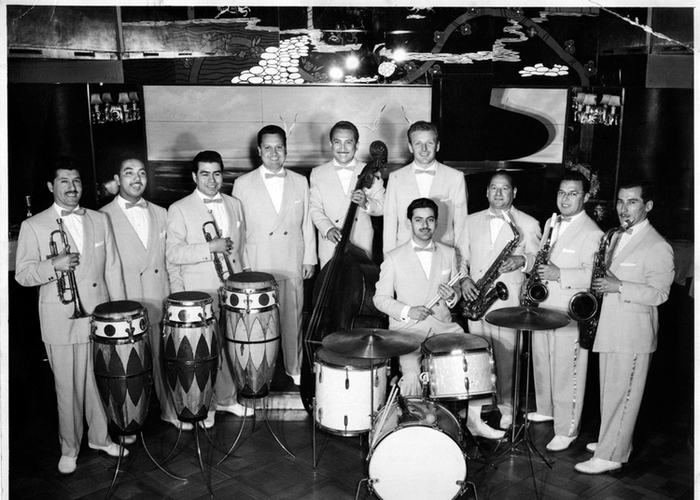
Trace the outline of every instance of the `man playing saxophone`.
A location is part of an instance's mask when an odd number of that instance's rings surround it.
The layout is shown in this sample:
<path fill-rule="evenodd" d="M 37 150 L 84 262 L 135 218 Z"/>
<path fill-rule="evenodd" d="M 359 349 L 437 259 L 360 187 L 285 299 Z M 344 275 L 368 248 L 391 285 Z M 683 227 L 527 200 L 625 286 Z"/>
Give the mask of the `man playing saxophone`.
<path fill-rule="evenodd" d="M 674 275 L 673 249 L 648 221 L 647 216 L 653 207 L 651 185 L 644 180 L 621 184 L 617 197 L 616 207 L 621 226 L 627 222 L 628 229 L 620 234 L 612 253 L 607 276 L 593 280 L 593 289 L 604 294 L 596 338 L 592 350 L 599 353 L 601 424 L 597 442 L 587 444 L 586 449 L 594 454 L 592 459 L 574 465 L 578 473 L 597 474 L 618 469 L 628 461 L 632 448 L 632 438 L 643 395 L 652 355 L 657 346 L 658 330 L 658 306 L 667 300 Z"/>
<path fill-rule="evenodd" d="M 501 413 L 500 428 L 507 429 L 512 423 L 512 387 L 514 354 L 516 330 L 489 325 L 483 318 L 489 311 L 519 305 L 519 292 L 525 277 L 523 271 L 529 271 L 533 264 L 541 234 L 538 220 L 511 206 L 518 192 L 510 173 L 500 170 L 491 177 L 486 194 L 490 208 L 469 216 L 462 234 L 468 239 L 466 258 L 469 263 L 469 277 L 462 282 L 463 293 L 467 302 L 480 300 L 481 296 L 476 284 L 493 268 L 497 277 L 491 281 L 501 282 L 506 288 L 508 296 L 505 300 L 497 300 L 483 312 L 480 318 L 470 319 L 468 323 L 469 332 L 482 337 L 492 346 L 497 370 L 497 405 Z M 509 223 L 504 218 L 503 213 L 508 213 Z M 514 246 L 510 251 L 502 252 L 510 246 Z"/>
<path fill-rule="evenodd" d="M 214 151 L 201 151 L 192 161 L 192 178 L 197 188 L 189 195 L 171 205 L 168 210 L 166 226 L 166 256 L 169 266 L 171 292 L 194 291 L 206 292 L 212 296 L 215 316 L 219 318 L 220 305 L 218 300 L 221 283 L 218 268 L 227 270 L 228 264 L 215 265 L 224 254 L 236 273 L 242 271 L 243 243 L 245 239 L 245 225 L 240 201 L 221 192 L 223 181 L 223 161 L 219 153 Z M 214 425 L 216 410 L 229 412 L 239 416 L 252 415 L 252 407 L 247 410 L 237 400 L 237 391 L 232 372 L 223 359 L 224 367 L 218 372 L 210 411 L 203 425 L 208 428 Z M 213 217 L 222 237 L 209 231 L 210 239 L 204 234 Z M 225 325 L 219 324 L 220 330 Z"/>
<path fill-rule="evenodd" d="M 112 441 L 108 432 L 108 420 L 98 392 L 93 370 L 89 316 L 97 305 L 113 300 L 123 300 L 125 296 L 121 264 L 111 229 L 105 214 L 79 207 L 82 191 L 82 183 L 79 167 L 70 157 L 58 157 L 51 163 L 47 185 L 54 198 L 54 205 L 21 223 L 16 262 L 16 281 L 23 286 L 39 286 L 39 312 L 42 338 L 54 377 L 58 411 L 58 431 L 61 453 L 58 469 L 61 474 L 72 474 L 76 469 L 77 456 L 80 451 L 85 419 L 88 426 L 88 448 L 119 457 L 120 446 Z M 88 315 L 80 317 L 80 310 L 86 311 Z"/>
<path fill-rule="evenodd" d="M 559 451 L 567 449 L 578 435 L 585 390 L 588 360 L 588 351 L 579 345 L 579 330 L 577 322 L 573 321 L 560 329 L 533 332 L 532 348 L 537 411 L 529 413 L 527 417 L 530 421 L 538 422 L 553 421 L 554 437 L 546 446 L 548 451 Z M 568 171 L 561 178 L 557 195 L 557 207 L 560 213 L 547 221 L 544 234 L 551 232 L 549 262 L 541 265 L 533 271 L 538 273 L 541 283 L 548 288 L 547 298 L 541 303 L 542 307 L 555 310 L 566 314 L 571 297 L 580 291 L 587 290 L 590 284 L 593 258 L 603 233 L 597 225 L 584 211 L 584 206 L 589 198 L 590 181 L 578 171 Z"/>

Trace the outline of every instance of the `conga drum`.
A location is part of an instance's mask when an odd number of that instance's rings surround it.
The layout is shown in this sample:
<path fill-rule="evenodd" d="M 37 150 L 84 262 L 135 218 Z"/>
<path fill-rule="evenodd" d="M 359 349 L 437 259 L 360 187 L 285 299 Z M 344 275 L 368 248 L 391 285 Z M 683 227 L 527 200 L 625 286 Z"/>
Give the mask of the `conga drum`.
<path fill-rule="evenodd" d="M 150 344 L 148 339 L 149 323 L 146 309 L 139 302 L 125 300 L 102 303 L 96 307 L 91 318 L 91 334 L 93 357 L 93 368 L 99 393 L 108 418 L 126 435 L 139 431 L 146 418 L 150 399 L 152 383 L 152 356 Z"/>
<path fill-rule="evenodd" d="M 225 300 L 224 305 L 226 313 L 226 348 L 233 366 L 233 374 L 241 397 L 259 398 L 267 396 L 274 375 L 280 342 L 278 288 L 272 275 L 260 272 L 243 272 L 234 274 L 226 281 L 223 291 Z"/>
<path fill-rule="evenodd" d="M 163 342 L 162 355 L 166 384 L 172 394 L 173 404 L 179 420 L 186 422 L 196 422 L 206 418 L 213 394 L 219 360 L 219 345 L 216 320 L 213 311 L 213 299 L 209 294 L 197 291 L 172 293 L 164 302 L 164 313 L 162 338 Z"/>

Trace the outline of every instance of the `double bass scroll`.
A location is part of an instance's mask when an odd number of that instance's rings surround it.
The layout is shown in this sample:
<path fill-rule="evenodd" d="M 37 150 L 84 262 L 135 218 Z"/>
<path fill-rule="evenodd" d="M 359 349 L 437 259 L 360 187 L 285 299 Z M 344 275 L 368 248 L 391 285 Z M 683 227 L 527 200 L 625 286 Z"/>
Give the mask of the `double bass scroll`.
<path fill-rule="evenodd" d="M 314 292 L 314 306 L 310 321 L 303 338 L 300 394 L 307 412 L 312 413 L 313 398 L 315 393 L 314 358 L 315 351 L 321 347 L 323 338 L 327 335 L 338 331 L 359 328 L 385 328 L 387 324 L 387 316 L 377 310 L 372 301 L 379 276 L 379 267 L 366 252 L 349 241 L 358 205 L 351 202 L 341 231 L 341 238 L 335 249 L 332 257 L 318 275 Z M 370 188 L 385 166 L 387 155 L 387 146 L 381 141 L 374 141 L 370 146 L 371 159 L 360 174 L 354 189 Z"/>

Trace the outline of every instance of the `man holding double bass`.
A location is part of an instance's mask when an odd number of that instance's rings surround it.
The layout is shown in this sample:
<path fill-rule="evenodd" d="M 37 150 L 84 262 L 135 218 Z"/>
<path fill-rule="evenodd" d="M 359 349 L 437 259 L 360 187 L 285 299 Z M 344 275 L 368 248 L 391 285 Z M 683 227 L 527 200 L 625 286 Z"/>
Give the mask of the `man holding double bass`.
<path fill-rule="evenodd" d="M 82 183 L 79 165 L 71 158 L 62 156 L 54 159 L 49 168 L 48 187 L 54 198 L 54 205 L 22 223 L 18 242 L 15 278 L 22 287 L 39 286 L 39 313 L 42 338 L 54 377 L 58 409 L 58 429 L 61 454 L 58 469 L 61 474 L 72 474 L 75 470 L 84 430 L 84 418 L 88 425 L 88 447 L 118 458 L 121 446 L 112 442 L 108 430 L 108 419 L 98 391 L 94 374 L 91 348 L 89 314 L 101 303 L 125 299 L 121 264 L 107 216 L 98 212 L 81 208 Z M 124 456 L 128 455 L 128 450 L 123 450 Z"/>
<path fill-rule="evenodd" d="M 189 195 L 171 205 L 168 210 L 166 230 L 166 257 L 170 266 L 169 273 L 172 292 L 193 291 L 205 292 L 213 298 L 214 316 L 219 318 L 220 305 L 218 299 L 221 282 L 215 261 L 225 255 L 232 267 L 234 273 L 241 272 L 245 229 L 241 205 L 238 200 L 221 192 L 223 180 L 223 160 L 217 151 L 201 151 L 192 161 L 192 178 L 197 188 Z M 223 368 L 218 372 L 210 411 L 203 425 L 208 428 L 214 425 L 216 410 L 228 412 L 241 417 L 252 415 L 255 410 L 242 406 L 237 399 L 237 387 L 227 363 L 222 358 Z M 203 226 L 214 220 L 222 233 L 221 237 L 207 241 Z"/>

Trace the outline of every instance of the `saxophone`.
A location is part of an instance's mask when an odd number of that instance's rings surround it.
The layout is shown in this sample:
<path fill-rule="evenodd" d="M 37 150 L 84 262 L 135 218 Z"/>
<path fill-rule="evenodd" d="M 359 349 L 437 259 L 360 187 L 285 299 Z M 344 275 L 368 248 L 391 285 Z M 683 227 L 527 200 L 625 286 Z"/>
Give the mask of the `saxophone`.
<path fill-rule="evenodd" d="M 461 306 L 463 316 L 474 321 L 481 319 L 486 312 L 497 299 L 506 300 L 509 294 L 506 285 L 502 282 L 495 282 L 500 275 L 499 268 L 503 262 L 511 256 L 521 239 L 521 233 L 518 227 L 513 221 L 508 212 L 502 212 L 504 220 L 511 226 L 514 236 L 505 246 L 483 276 L 479 279 L 475 285 L 478 292 L 477 298 L 471 301 L 465 299 Z"/>
<path fill-rule="evenodd" d="M 630 222 L 624 221 L 620 227 L 609 229 L 601 238 L 598 250 L 594 255 L 590 290 L 576 293 L 570 300 L 568 307 L 568 312 L 571 318 L 579 322 L 579 347 L 590 350 L 594 342 L 601 310 L 604 293 L 593 290 L 593 284 L 596 279 L 606 277 L 608 269 L 607 256 L 614 250 L 609 246 L 615 234 L 623 232 L 628 228 Z"/>
<path fill-rule="evenodd" d="M 520 301 L 521 306 L 532 307 L 536 307 L 548 298 L 549 292 L 547 285 L 539 277 L 537 270 L 541 265 L 547 264 L 551 250 L 551 241 L 554 224 L 559 221 L 555 213 L 553 214 L 547 236 L 540 248 L 536 256 L 532 269 L 527 280 L 523 285 L 521 292 Z"/>

